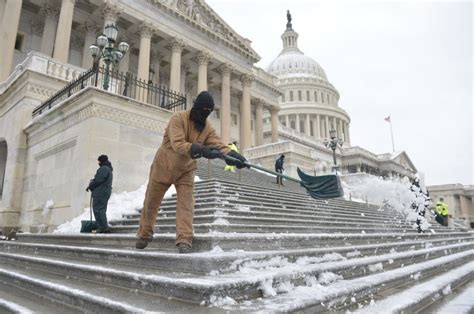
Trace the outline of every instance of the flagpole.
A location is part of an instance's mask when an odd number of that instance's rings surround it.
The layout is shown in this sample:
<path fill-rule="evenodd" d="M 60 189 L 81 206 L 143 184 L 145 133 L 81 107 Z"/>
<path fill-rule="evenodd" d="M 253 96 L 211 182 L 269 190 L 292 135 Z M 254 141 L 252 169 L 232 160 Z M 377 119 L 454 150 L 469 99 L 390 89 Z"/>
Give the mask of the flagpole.
<path fill-rule="evenodd" d="M 393 135 L 393 131 L 392 127 L 391 118 L 389 122 L 390 124 L 391 137 L 392 143 L 392 149 L 394 153 L 395 151 L 394 140 Z"/>

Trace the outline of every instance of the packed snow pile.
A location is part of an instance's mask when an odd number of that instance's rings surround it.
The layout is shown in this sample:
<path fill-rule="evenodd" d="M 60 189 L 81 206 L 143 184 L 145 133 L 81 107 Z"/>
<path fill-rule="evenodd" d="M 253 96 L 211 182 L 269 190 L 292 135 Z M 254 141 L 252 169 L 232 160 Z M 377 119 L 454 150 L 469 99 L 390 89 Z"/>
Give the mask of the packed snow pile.
<path fill-rule="evenodd" d="M 341 178 L 346 199 L 359 202 L 367 202 L 370 204 L 378 205 L 382 208 L 391 208 L 405 215 L 408 220 L 414 222 L 419 219 L 421 222 L 421 229 L 424 230 L 428 228 L 429 224 L 424 217 L 425 212 L 428 208 L 430 204 L 427 194 L 422 175 L 417 175 L 413 182 L 407 177 L 401 178 L 384 179 L 384 178 L 371 175 L 366 175 L 357 174 L 353 175 L 345 175 Z"/>
<path fill-rule="evenodd" d="M 132 192 L 113 193 L 109 200 L 107 210 L 107 217 L 108 221 L 115 220 L 123 218 L 123 215 L 134 214 L 143 206 L 147 183 L 145 183 L 138 189 Z M 90 220 L 90 208 L 84 208 L 83 213 L 70 221 L 58 226 L 53 233 L 79 233 L 81 228 L 81 220 Z M 163 198 L 168 198 L 175 194 L 176 190 L 174 185 L 171 185 Z M 199 177 L 195 176 L 195 182 L 201 181 Z"/>

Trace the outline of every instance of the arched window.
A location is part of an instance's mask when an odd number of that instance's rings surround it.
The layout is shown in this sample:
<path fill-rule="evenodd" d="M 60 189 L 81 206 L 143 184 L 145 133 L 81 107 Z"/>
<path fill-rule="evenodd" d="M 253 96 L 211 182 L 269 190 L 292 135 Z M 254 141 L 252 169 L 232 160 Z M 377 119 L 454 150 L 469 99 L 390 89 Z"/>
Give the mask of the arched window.
<path fill-rule="evenodd" d="M 302 101 L 302 92 L 300 89 L 298 92 L 298 101 Z"/>
<path fill-rule="evenodd" d="M 290 100 L 291 102 L 294 101 L 293 91 L 290 91 Z"/>
<path fill-rule="evenodd" d="M 328 93 L 327 95 L 327 99 L 328 105 L 330 102 L 330 97 Z"/>
<path fill-rule="evenodd" d="M 310 92 L 308 89 L 306 92 L 306 101 L 308 101 L 309 103 L 310 99 Z"/>
<path fill-rule="evenodd" d="M 318 94 L 316 90 L 314 93 L 314 101 L 317 102 L 318 100 Z"/>
<path fill-rule="evenodd" d="M 7 142 L 5 141 L 0 141 L 0 199 L 2 199 L 4 183 L 6 169 L 7 155 Z"/>
<path fill-rule="evenodd" d="M 282 97 L 282 102 L 283 102 L 287 101 L 285 99 L 285 94 L 283 94 Z"/>
<path fill-rule="evenodd" d="M 321 91 L 321 102 L 324 103 L 324 95 Z"/>

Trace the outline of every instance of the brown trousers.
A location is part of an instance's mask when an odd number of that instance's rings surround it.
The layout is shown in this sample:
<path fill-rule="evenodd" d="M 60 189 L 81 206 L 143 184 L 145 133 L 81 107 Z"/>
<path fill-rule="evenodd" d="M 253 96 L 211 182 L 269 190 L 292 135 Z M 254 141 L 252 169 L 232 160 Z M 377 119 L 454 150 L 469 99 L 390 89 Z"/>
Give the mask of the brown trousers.
<path fill-rule="evenodd" d="M 193 233 L 194 197 L 193 198 L 194 178 L 195 170 L 185 170 L 174 167 L 170 170 L 167 166 L 167 162 L 161 158 L 164 154 L 158 152 L 152 164 L 143 207 L 140 220 L 140 226 L 137 235 L 140 238 L 149 239 L 153 237 L 155 224 L 158 211 L 164 196 L 171 184 L 175 185 L 177 194 L 176 215 L 176 246 L 180 243 L 184 243 L 192 245 Z"/>

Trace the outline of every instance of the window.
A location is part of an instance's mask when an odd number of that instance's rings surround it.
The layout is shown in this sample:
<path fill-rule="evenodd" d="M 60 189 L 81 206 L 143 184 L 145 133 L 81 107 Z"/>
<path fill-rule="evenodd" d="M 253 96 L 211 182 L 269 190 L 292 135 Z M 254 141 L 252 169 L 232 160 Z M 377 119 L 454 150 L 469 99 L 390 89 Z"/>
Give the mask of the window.
<path fill-rule="evenodd" d="M 305 121 L 301 119 L 300 122 L 300 131 L 301 133 L 305 133 Z"/>
<path fill-rule="evenodd" d="M 285 94 L 283 94 L 282 97 L 282 102 L 283 102 L 287 101 L 285 99 Z"/>
<path fill-rule="evenodd" d="M 302 101 L 302 92 L 300 89 L 298 92 L 298 101 Z"/>
<path fill-rule="evenodd" d="M 321 102 L 324 103 L 324 95 L 321 91 Z"/>
<path fill-rule="evenodd" d="M 290 122 L 291 129 L 295 129 L 294 130 L 296 129 L 296 125 L 294 120 Z"/>
<path fill-rule="evenodd" d="M 16 37 L 15 44 L 15 50 L 22 51 L 23 48 L 24 36 L 23 34 L 18 33 Z"/>
<path fill-rule="evenodd" d="M 293 100 L 294 102 L 293 91 L 290 91 L 290 99 L 291 103 Z"/>
<path fill-rule="evenodd" d="M 310 92 L 308 89 L 306 92 L 306 101 L 308 101 L 309 103 L 310 99 Z"/>
<path fill-rule="evenodd" d="M 232 125 L 237 126 L 238 124 L 238 118 L 237 114 L 233 113 L 231 113 L 231 117 Z"/>
<path fill-rule="evenodd" d="M 327 95 L 327 102 L 329 105 L 330 101 L 330 97 L 328 93 Z"/>
<path fill-rule="evenodd" d="M 314 95 L 314 101 L 317 102 L 318 100 L 318 94 L 315 90 Z"/>

